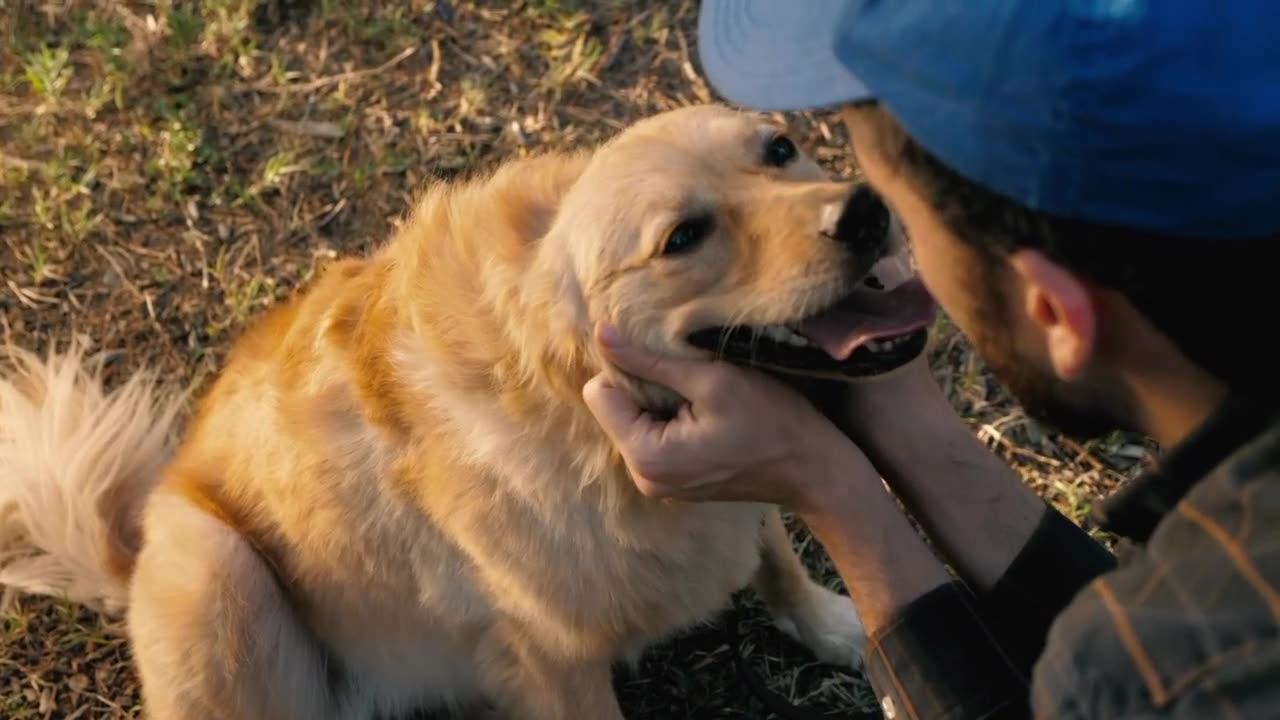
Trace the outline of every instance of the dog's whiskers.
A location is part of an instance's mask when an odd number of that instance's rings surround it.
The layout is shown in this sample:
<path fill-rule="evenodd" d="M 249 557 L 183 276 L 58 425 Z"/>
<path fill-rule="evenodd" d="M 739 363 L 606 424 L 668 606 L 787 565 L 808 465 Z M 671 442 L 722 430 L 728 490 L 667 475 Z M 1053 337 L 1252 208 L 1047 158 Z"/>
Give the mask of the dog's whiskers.
<path fill-rule="evenodd" d="M 736 310 L 719 328 L 715 352 L 718 357 L 725 357 L 734 331 L 746 328 L 749 332 L 746 342 L 749 361 L 756 361 L 764 328 L 768 323 L 752 323 L 743 325 L 742 321 L 761 307 L 772 305 L 793 306 L 791 317 L 805 317 L 838 296 L 840 289 L 834 289 L 830 278 L 816 281 L 806 278 L 800 286 L 783 292 L 768 293 L 763 295 L 753 295 L 750 303 Z M 779 304 L 778 299 L 785 300 Z"/>
<path fill-rule="evenodd" d="M 721 356 L 725 355 L 732 331 L 738 325 L 741 320 L 769 301 L 768 297 L 763 298 L 756 297 L 752 303 L 740 309 L 728 318 L 720 333 L 717 354 Z M 751 359 L 755 359 L 754 352 L 758 344 L 759 336 L 762 330 L 759 326 L 750 326 L 752 334 L 750 341 Z"/>

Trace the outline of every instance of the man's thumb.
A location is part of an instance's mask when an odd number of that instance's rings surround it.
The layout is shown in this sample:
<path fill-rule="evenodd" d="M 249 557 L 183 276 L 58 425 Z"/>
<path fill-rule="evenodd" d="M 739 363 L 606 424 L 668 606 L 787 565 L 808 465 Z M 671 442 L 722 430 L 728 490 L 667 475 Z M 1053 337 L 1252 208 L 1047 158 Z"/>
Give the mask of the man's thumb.
<path fill-rule="evenodd" d="M 619 369 L 640 379 L 668 387 L 684 395 L 684 389 L 696 374 L 700 363 L 660 354 L 628 342 L 613 328 L 607 325 L 599 325 L 596 331 L 597 338 L 608 360 Z"/>
<path fill-rule="evenodd" d="M 635 432 L 636 424 L 644 420 L 643 411 L 635 402 L 628 392 L 616 386 L 602 373 L 591 378 L 584 386 L 582 392 L 585 403 L 600 425 L 615 443 L 621 443 Z"/>

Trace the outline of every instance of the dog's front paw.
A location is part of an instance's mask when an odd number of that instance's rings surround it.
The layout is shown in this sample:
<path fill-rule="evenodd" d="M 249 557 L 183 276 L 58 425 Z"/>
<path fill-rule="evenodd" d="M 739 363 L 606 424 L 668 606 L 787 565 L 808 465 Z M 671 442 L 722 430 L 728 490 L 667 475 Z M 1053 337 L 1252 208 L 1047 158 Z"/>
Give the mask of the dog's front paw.
<path fill-rule="evenodd" d="M 866 636 L 861 620 L 850 598 L 813 583 L 803 602 L 792 612 L 775 613 L 774 621 L 783 632 L 809 648 L 821 662 L 856 669 L 862 668 Z"/>

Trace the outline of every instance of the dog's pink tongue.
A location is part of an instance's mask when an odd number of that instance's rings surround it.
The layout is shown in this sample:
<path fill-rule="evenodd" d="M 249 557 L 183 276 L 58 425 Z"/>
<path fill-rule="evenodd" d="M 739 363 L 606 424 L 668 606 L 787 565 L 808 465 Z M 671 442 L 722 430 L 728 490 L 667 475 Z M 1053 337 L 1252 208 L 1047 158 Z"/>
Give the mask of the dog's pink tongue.
<path fill-rule="evenodd" d="M 846 360 L 856 348 L 869 340 L 909 333 L 928 326 L 935 316 L 935 302 L 919 278 L 905 282 L 888 292 L 859 289 L 835 307 L 802 323 L 798 328 L 800 332 L 838 361 Z"/>

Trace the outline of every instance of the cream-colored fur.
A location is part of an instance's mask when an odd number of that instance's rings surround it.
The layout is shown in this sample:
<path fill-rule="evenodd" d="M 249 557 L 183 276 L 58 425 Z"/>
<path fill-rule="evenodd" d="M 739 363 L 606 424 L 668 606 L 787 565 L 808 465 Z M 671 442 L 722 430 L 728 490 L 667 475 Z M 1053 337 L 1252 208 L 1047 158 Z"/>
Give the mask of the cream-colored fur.
<path fill-rule="evenodd" d="M 264 315 L 237 341 L 217 382 L 201 399 L 176 448 L 168 444 L 175 406 L 141 378 L 108 395 L 75 353 L 42 361 L 25 354 L 0 391 L 0 579 L 23 591 L 61 593 L 111 609 L 124 604 L 148 714 L 157 720 L 361 719 L 438 705 L 526 720 L 621 718 L 609 670 L 669 634 L 710 619 L 741 588 L 754 583 L 782 627 L 828 662 L 857 665 L 864 637 L 852 603 L 810 580 L 794 553 L 776 508 L 747 504 L 686 504 L 643 498 L 580 398 L 583 383 L 603 366 L 590 338 L 593 321 L 607 317 L 640 342 L 672 352 L 698 354 L 683 338 L 697 327 L 738 321 L 757 325 L 796 318 L 844 291 L 847 273 L 826 231 L 851 187 L 828 181 L 808 158 L 779 171 L 759 162 L 771 127 L 755 116 L 709 105 L 666 113 L 637 124 L 595 152 L 516 160 L 473 182 L 431 188 L 396 235 L 371 257 L 338 261 L 300 296 Z M 659 251 L 672 226 L 689 212 L 713 213 L 716 229 L 698 251 L 668 258 Z M 621 377 L 651 407 L 678 403 L 668 391 Z"/>
<path fill-rule="evenodd" d="M 104 393 L 99 375 L 102 357 L 87 361 L 80 346 L 74 344 L 64 352 L 41 357 L 14 347 L 8 347 L 9 375 L 0 379 L 0 586 L 6 591 L 0 605 L 9 605 L 14 590 L 59 595 L 106 612 L 118 612 L 127 605 L 129 569 L 139 546 L 136 516 L 172 450 L 174 419 L 181 405 L 176 397 L 166 397 L 146 374 L 136 375 L 111 393 Z"/>

